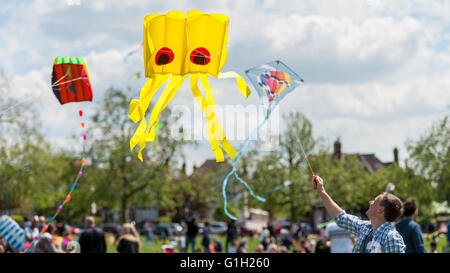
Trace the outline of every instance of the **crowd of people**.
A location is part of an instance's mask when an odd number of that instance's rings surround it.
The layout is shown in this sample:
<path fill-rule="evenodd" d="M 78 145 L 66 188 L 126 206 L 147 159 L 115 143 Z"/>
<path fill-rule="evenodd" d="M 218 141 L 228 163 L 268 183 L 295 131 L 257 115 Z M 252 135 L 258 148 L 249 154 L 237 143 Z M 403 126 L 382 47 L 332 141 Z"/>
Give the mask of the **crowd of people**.
<path fill-rule="evenodd" d="M 364 221 L 359 217 L 347 213 L 337 205 L 325 191 L 322 179 L 316 176 L 315 187 L 329 214 L 333 220 L 319 230 L 319 234 L 314 233 L 300 225 L 285 226 L 276 232 L 271 222 L 257 234 L 245 234 L 233 220 L 228 223 L 223 242 L 216 234 L 212 234 L 211 224 L 208 220 L 204 220 L 201 229 L 195 217 L 191 216 L 184 218 L 183 229 L 176 234 L 166 231 L 158 235 L 162 242 L 161 251 L 166 253 L 187 252 L 214 253 L 218 252 L 231 253 L 343 253 L 371 253 L 376 252 L 399 253 L 427 253 L 421 227 L 415 220 L 418 215 L 418 207 L 414 199 L 403 201 L 389 193 L 382 193 L 369 202 L 369 208 L 366 213 L 369 220 Z M 25 253 L 63 253 L 70 252 L 93 253 L 107 253 L 107 245 L 104 231 L 96 226 L 94 217 L 86 216 L 84 223 L 84 228 L 76 241 L 72 235 L 73 229 L 59 222 L 47 224 L 44 216 L 35 216 L 29 221 L 26 217 L 23 226 L 25 237 Z M 137 253 L 142 251 L 143 243 L 134 223 L 126 223 L 121 226 L 121 231 L 112 239 L 118 253 Z M 428 231 L 431 235 L 430 252 L 437 253 L 437 236 L 445 232 L 440 231 L 436 232 L 435 224 L 431 223 L 428 227 Z M 146 244 L 150 246 L 155 236 L 152 223 L 146 219 L 143 227 Z M 18 252 L 0 236 L 0 253 L 9 252 Z M 450 238 L 448 230 L 449 221 L 447 225 L 447 243 L 450 248 Z M 200 235 L 201 243 L 197 246 L 197 240 Z M 252 247 L 249 246 L 249 239 L 252 240 Z"/>
<path fill-rule="evenodd" d="M 134 224 L 126 223 L 122 225 L 120 234 L 114 236 L 113 244 L 118 253 L 138 253 L 142 251 L 143 244 L 151 245 L 156 239 L 161 246 L 161 252 L 170 253 L 180 252 L 199 253 L 351 253 L 357 238 L 353 234 L 338 226 L 336 222 L 332 221 L 323 228 L 319 228 L 319 234 L 302 229 L 299 225 L 293 225 L 279 229 L 276 233 L 270 221 L 258 234 L 243 234 L 238 225 L 233 221 L 229 222 L 224 237 L 212 234 L 209 221 L 204 221 L 201 229 L 195 217 L 189 217 L 183 225 L 183 231 L 178 234 L 164 233 L 157 236 L 153 233 L 153 225 L 148 220 L 143 225 L 145 232 L 142 241 Z M 29 223 L 25 222 L 25 253 L 66 253 L 70 252 L 93 253 L 107 253 L 107 246 L 105 233 L 101 228 L 96 227 L 94 218 L 90 216 L 86 217 L 83 230 L 77 239 L 63 223 L 49 224 L 46 232 L 40 232 L 46 224 L 44 217 L 35 216 Z M 402 236 L 406 246 L 405 253 L 426 253 L 425 246 L 420 226 L 413 220 L 417 213 L 417 208 L 413 200 L 409 200 L 404 203 L 405 208 L 403 219 L 396 223 L 396 228 Z M 0 253 L 9 252 L 17 252 L 4 239 L 0 237 Z M 437 253 L 437 247 L 436 240 L 431 240 L 430 247 L 430 253 Z"/>

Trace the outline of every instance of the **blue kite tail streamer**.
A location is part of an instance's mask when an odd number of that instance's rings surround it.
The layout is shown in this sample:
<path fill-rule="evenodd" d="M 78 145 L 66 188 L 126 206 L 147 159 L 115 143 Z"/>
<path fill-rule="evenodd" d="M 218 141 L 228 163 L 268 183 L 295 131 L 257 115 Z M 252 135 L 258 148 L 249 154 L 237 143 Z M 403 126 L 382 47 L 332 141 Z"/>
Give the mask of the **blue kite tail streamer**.
<path fill-rule="evenodd" d="M 223 182 L 222 192 L 224 200 L 224 211 L 227 216 L 233 220 L 237 220 L 237 218 L 233 216 L 228 212 L 227 207 L 226 185 L 227 185 L 229 177 L 233 174 L 235 175 L 235 178 L 247 188 L 252 196 L 262 202 L 266 202 L 265 198 L 256 195 L 247 183 L 237 175 L 236 170 L 236 166 L 239 161 L 246 152 L 247 152 L 250 142 L 249 142 L 254 136 L 262 127 L 267 121 L 269 115 L 266 115 L 264 121 L 246 138 L 236 156 L 233 160 L 233 168 L 226 177 Z"/>
<path fill-rule="evenodd" d="M 229 177 L 231 176 L 234 171 L 235 173 L 235 169 L 233 166 L 233 169 L 226 177 L 223 182 L 222 192 L 224 200 L 224 211 L 226 215 L 230 218 L 234 220 L 237 220 L 237 218 L 233 216 L 228 212 L 227 207 L 226 187 L 226 186 L 228 182 Z"/>
<path fill-rule="evenodd" d="M 255 194 L 254 193 L 253 191 L 247 183 L 242 179 L 238 176 L 237 172 L 234 172 L 234 174 L 236 178 L 237 179 L 247 188 L 252 196 L 262 202 L 265 202 L 266 200 L 266 199 Z"/>
<path fill-rule="evenodd" d="M 272 191 L 276 191 L 281 189 L 286 187 L 283 185 L 279 185 L 275 187 L 266 191 L 266 194 Z"/>

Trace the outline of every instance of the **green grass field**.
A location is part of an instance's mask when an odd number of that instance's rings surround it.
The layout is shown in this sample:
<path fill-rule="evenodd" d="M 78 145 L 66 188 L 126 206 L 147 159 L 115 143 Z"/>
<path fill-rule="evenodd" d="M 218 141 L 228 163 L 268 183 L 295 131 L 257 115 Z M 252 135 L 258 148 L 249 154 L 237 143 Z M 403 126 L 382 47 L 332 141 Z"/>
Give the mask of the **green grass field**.
<path fill-rule="evenodd" d="M 437 252 L 439 253 L 443 253 L 443 247 L 446 246 L 447 246 L 446 237 L 446 235 L 444 234 L 442 234 L 438 237 L 437 242 Z M 425 234 L 424 239 L 424 241 L 427 252 L 428 254 L 430 251 L 430 247 L 431 239 L 426 236 Z"/>

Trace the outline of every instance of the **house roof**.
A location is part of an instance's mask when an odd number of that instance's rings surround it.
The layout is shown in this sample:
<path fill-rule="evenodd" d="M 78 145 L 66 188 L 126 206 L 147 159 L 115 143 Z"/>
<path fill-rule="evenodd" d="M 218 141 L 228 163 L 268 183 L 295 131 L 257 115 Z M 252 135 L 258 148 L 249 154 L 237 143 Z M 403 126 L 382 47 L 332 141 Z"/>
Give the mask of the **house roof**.
<path fill-rule="evenodd" d="M 207 159 L 209 160 L 205 160 L 205 162 L 199 167 L 195 167 L 194 165 L 194 169 L 193 174 L 197 172 L 202 174 L 207 173 L 211 171 L 216 170 L 219 168 L 226 166 L 230 166 L 230 164 L 228 163 L 220 162 L 216 162 L 216 160 L 214 159 Z"/>
<path fill-rule="evenodd" d="M 368 172 L 372 173 L 384 166 L 390 165 L 392 163 L 384 163 L 379 160 L 375 155 L 376 154 L 362 154 L 356 153 L 357 156 Z"/>

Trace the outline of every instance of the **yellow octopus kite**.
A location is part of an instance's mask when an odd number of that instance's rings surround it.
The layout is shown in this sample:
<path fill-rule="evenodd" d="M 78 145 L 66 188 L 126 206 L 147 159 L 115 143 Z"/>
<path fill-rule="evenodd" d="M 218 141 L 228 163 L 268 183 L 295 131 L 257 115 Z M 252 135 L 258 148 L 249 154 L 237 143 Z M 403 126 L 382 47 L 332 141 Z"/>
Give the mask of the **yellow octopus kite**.
<path fill-rule="evenodd" d="M 215 114 L 214 105 L 214 98 L 208 80 L 207 73 L 217 78 L 237 78 L 239 91 L 247 98 L 250 92 L 243 78 L 233 71 L 220 73 L 227 59 L 228 17 L 220 14 L 205 14 L 197 10 L 187 12 L 187 16 L 181 11 L 170 11 L 166 15 L 158 14 L 147 15 L 144 19 L 144 52 L 145 74 L 148 79 L 140 92 L 139 100 L 131 99 L 129 111 L 129 117 L 135 123 L 141 120 L 140 124 L 130 141 L 131 151 L 139 142 L 140 148 L 138 156 L 142 162 L 142 151 L 145 147 L 147 141 L 154 141 L 160 114 L 172 99 L 189 73 L 192 92 L 197 102 L 206 116 L 207 122 L 207 135 L 217 162 L 225 161 L 222 149 L 233 159 L 237 153 L 226 138 L 224 131 Z M 146 122 L 145 113 L 154 94 L 171 76 L 170 81 L 163 91 L 152 111 L 149 123 Z M 197 85 L 200 78 L 205 90 L 205 98 Z"/>

